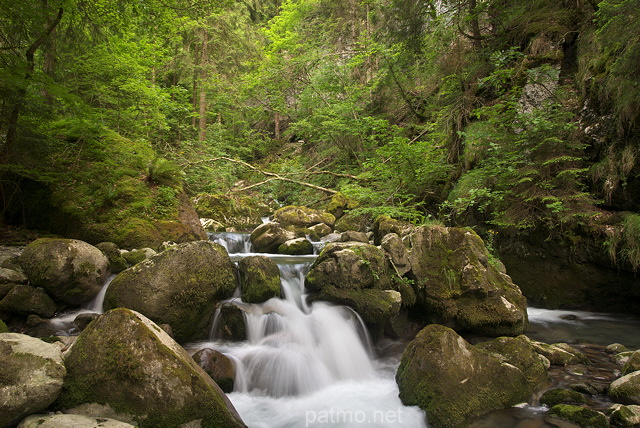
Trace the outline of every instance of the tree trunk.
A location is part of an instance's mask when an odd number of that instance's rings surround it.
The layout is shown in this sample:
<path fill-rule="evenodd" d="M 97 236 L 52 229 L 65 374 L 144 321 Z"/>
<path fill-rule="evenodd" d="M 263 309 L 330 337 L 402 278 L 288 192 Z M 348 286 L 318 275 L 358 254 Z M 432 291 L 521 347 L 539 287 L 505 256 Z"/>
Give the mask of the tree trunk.
<path fill-rule="evenodd" d="M 62 7 L 58 9 L 56 17 L 48 23 L 42 34 L 29 46 L 25 54 L 27 62 L 26 72 L 24 78 L 24 85 L 18 92 L 16 102 L 9 117 L 5 142 L 0 155 L 3 162 L 8 160 L 16 144 L 17 136 L 18 123 L 21 111 L 24 104 L 28 86 L 35 68 L 34 56 L 39 47 L 44 43 L 62 19 L 63 11 Z"/>

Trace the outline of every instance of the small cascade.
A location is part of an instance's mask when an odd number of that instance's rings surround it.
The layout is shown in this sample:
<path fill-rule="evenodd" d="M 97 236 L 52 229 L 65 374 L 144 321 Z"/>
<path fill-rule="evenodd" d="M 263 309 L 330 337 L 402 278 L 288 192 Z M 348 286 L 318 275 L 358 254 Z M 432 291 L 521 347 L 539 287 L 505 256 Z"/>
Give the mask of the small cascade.
<path fill-rule="evenodd" d="M 221 245 L 226 249 L 229 254 L 246 253 L 251 253 L 251 247 L 250 234 L 246 233 L 218 232 L 217 233 L 208 233 L 209 240 Z"/>
<path fill-rule="evenodd" d="M 276 262 L 280 270 L 282 298 L 273 298 L 261 304 L 246 304 L 237 297 L 229 300 L 243 309 L 247 340 L 239 343 L 215 340 L 214 334 L 224 312 L 216 311 L 209 342 L 193 344 L 199 348 L 212 347 L 228 356 L 237 365 L 234 392 L 228 395 L 249 426 L 304 426 L 310 415 L 294 403 L 307 399 L 309 408 L 317 409 L 316 417 L 323 415 L 327 396 L 344 393 L 345 397 L 336 397 L 330 401 L 334 407 L 346 406 L 345 411 L 371 416 L 381 408 L 395 409 L 407 417 L 404 426 L 424 427 L 423 413 L 415 408 L 405 408 L 399 401 L 392 370 L 372 358 L 373 352 L 367 331 L 359 315 L 349 308 L 321 302 L 307 303 L 304 287 L 304 278 L 316 256 L 287 256 L 266 254 Z M 215 241 L 227 248 L 236 248 L 237 234 L 216 234 Z M 250 248 L 243 245 L 241 253 L 230 253 L 231 259 L 237 261 L 250 254 Z M 382 420 L 369 426 L 395 427 L 398 420 L 386 422 Z M 375 396 L 366 403 L 354 397 L 369 394 Z"/>

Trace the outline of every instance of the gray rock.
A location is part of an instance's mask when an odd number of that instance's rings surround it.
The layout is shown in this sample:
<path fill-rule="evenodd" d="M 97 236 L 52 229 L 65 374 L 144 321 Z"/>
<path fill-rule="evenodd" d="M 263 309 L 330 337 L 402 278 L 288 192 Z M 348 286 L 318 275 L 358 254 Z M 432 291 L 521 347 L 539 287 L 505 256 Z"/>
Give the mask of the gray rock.
<path fill-rule="evenodd" d="M 217 302 L 231 296 L 236 286 L 236 270 L 225 249 L 221 246 L 209 241 L 196 241 L 175 246 L 118 274 L 111 282 L 105 295 L 104 308 L 107 310 L 119 307 L 125 307 L 138 311 L 159 324 L 169 324 L 177 340 L 182 342 L 206 337 L 208 325 L 215 310 L 215 306 Z"/>
<path fill-rule="evenodd" d="M 632 427 L 640 425 L 640 406 L 636 405 L 631 405 L 627 406 L 616 404 L 610 408 L 610 416 L 611 422 L 619 426 L 624 427 Z"/>
<path fill-rule="evenodd" d="M 533 341 L 532 343 L 537 352 L 547 358 L 552 365 L 557 365 L 562 366 L 574 364 L 589 364 L 590 362 L 588 358 L 581 352 L 565 343 L 548 344 L 541 342 Z"/>
<path fill-rule="evenodd" d="M 640 405 L 640 371 L 635 371 L 620 378 L 611 383 L 608 394 L 615 402 L 617 402 L 624 404 L 629 404 Z"/>
<path fill-rule="evenodd" d="M 622 374 L 625 375 L 630 373 L 636 371 L 640 370 L 640 350 L 638 350 L 633 353 L 625 363 L 623 367 Z"/>
<path fill-rule="evenodd" d="M 25 416 L 42 411 L 54 402 L 60 393 L 66 372 L 59 347 L 29 336 L 16 333 L 1 333 L 0 338 L 0 355 L 2 359 L 0 366 L 0 426 L 4 427 L 13 426 L 22 420 Z"/>
<path fill-rule="evenodd" d="M 81 415 L 65 414 L 55 414 L 51 415 L 32 415 L 27 417 L 19 424 L 17 428 L 58 428 L 62 427 L 85 428 L 125 428 L 134 427 L 134 425 L 116 420 L 105 418 L 93 418 Z"/>
<path fill-rule="evenodd" d="M 12 283 L 19 284 L 23 284 L 27 282 L 27 277 L 21 272 L 15 270 L 4 268 L 0 268 L 0 284 Z"/>
<path fill-rule="evenodd" d="M 279 223 L 284 226 L 291 226 L 304 228 L 308 228 L 318 224 L 325 224 L 332 228 L 335 223 L 335 216 L 330 213 L 301 206 L 287 206 L 277 210 L 273 215 L 274 221 Z"/>
<path fill-rule="evenodd" d="M 549 421 L 555 425 L 554 419 L 559 419 L 568 421 L 581 427 L 598 428 L 607 428 L 610 426 L 609 421 L 606 416 L 602 413 L 592 409 L 580 406 L 565 404 L 557 404 L 550 409 L 549 414 Z"/>
<path fill-rule="evenodd" d="M 274 222 L 269 222 L 261 225 L 254 229 L 250 236 L 253 248 L 256 252 L 271 253 L 276 254 L 280 246 L 286 242 L 300 237 L 304 237 L 304 232 L 295 232 L 287 230 L 278 223 Z"/>
<path fill-rule="evenodd" d="M 354 231 L 346 231 L 341 233 L 340 242 L 356 242 L 369 243 L 368 235 L 364 232 Z"/>
<path fill-rule="evenodd" d="M 399 235 L 393 233 L 389 233 L 382 238 L 381 247 L 388 256 L 395 268 L 397 273 L 401 276 L 404 275 L 411 270 L 411 266 L 407 249 Z"/>
<path fill-rule="evenodd" d="M 107 406 L 118 414 L 130 416 L 141 427 L 178 426 L 198 423 L 204 426 L 244 427 L 243 423 L 230 402 L 218 386 L 194 361 L 189 354 L 159 327 L 143 315 L 129 309 L 119 308 L 105 313 L 87 327 L 80 335 L 65 357 L 68 374 L 61 394 L 56 405 L 63 409 L 71 409 L 83 404 L 100 403 Z"/>
<path fill-rule="evenodd" d="M 71 239 L 57 239 L 43 238 L 35 241 L 26 246 L 20 257 L 20 262 L 24 272 L 32 285 L 44 288 L 48 294 L 63 302 L 75 305 L 79 305 L 90 302 L 99 292 L 110 273 L 108 259 L 99 249 L 85 242 Z"/>

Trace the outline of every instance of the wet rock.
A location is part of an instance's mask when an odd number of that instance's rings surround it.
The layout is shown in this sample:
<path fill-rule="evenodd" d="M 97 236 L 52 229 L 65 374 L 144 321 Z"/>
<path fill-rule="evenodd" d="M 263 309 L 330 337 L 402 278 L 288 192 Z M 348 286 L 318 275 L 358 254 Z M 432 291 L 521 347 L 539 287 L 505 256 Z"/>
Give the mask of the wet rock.
<path fill-rule="evenodd" d="M 640 350 L 638 350 L 633 353 L 625 363 L 622 370 L 622 374 L 624 375 L 640 370 Z"/>
<path fill-rule="evenodd" d="M 614 343 L 607 346 L 605 349 L 606 352 L 612 354 L 616 354 L 627 351 L 629 350 L 623 345 L 618 343 Z"/>
<path fill-rule="evenodd" d="M 280 296 L 280 272 L 276 263 L 266 256 L 248 256 L 238 262 L 238 270 L 240 278 L 241 290 L 241 297 L 244 303 L 261 303 L 271 298 Z"/>
<path fill-rule="evenodd" d="M 615 404 L 610 409 L 610 419 L 612 423 L 618 426 L 625 427 L 632 427 L 640 425 L 640 406 L 636 405 L 622 406 L 624 405 Z"/>
<path fill-rule="evenodd" d="M 85 242 L 71 239 L 57 239 L 43 238 L 35 241 L 26 246 L 20 257 L 20 262 L 25 274 L 33 286 L 44 288 L 47 293 L 60 301 L 75 305 L 79 305 L 90 302 L 99 292 L 110 273 L 108 259 L 99 249 Z"/>
<path fill-rule="evenodd" d="M 413 279 L 417 298 L 416 304 L 428 317 L 429 322 L 446 325 L 458 331 L 466 331 L 487 336 L 516 336 L 522 333 L 527 323 L 526 299 L 508 275 L 501 273 L 499 268 L 490 261 L 490 256 L 481 238 L 470 229 L 456 228 L 449 228 L 434 225 L 416 228 L 407 238 L 411 244 L 410 257 L 411 272 L 406 275 Z"/>
<path fill-rule="evenodd" d="M 532 393 L 532 389 L 522 371 L 513 365 L 501 362 L 500 360 L 468 343 L 451 329 L 437 324 L 431 324 L 423 329 L 405 349 L 396 376 L 402 402 L 406 405 L 417 405 L 425 411 L 430 425 L 434 427 L 458 427 L 470 418 L 486 414 L 493 410 L 509 407 L 528 400 Z"/>
<path fill-rule="evenodd" d="M 250 236 L 253 248 L 256 252 L 276 254 L 280 246 L 286 242 L 300 237 L 304 237 L 304 232 L 294 232 L 286 229 L 276 222 L 269 222 L 261 225 L 254 229 Z"/>
<path fill-rule="evenodd" d="M 574 405 L 587 404 L 587 399 L 580 393 L 571 389 L 563 388 L 560 387 L 551 389 L 544 392 L 540 399 L 540 403 L 547 406 L 552 407 L 558 404 L 572 404 Z"/>
<path fill-rule="evenodd" d="M 237 342 L 247 340 L 247 335 L 244 312 L 241 306 L 233 302 L 224 302 L 219 305 L 220 313 L 216 333 L 216 338 Z"/>
<path fill-rule="evenodd" d="M 603 413 L 584 407 L 565 404 L 559 404 L 552 407 L 549 412 L 549 418 L 552 419 L 557 418 L 571 422 L 585 428 L 607 428 L 610 426 L 609 421 Z"/>
<path fill-rule="evenodd" d="M 196 241 L 175 246 L 118 274 L 111 282 L 105 295 L 104 308 L 108 310 L 118 307 L 125 307 L 138 311 L 159 324 L 166 323 L 170 325 L 178 341 L 188 341 L 206 337 L 207 327 L 214 312 L 216 302 L 231 296 L 236 286 L 236 270 L 225 249 L 221 246 L 209 241 Z"/>
<path fill-rule="evenodd" d="M 382 326 L 390 319 L 398 314 L 400 310 L 402 299 L 400 293 L 393 290 L 380 290 L 374 289 L 352 290 L 339 289 L 331 284 L 322 288 L 321 292 L 317 295 L 317 299 L 341 305 L 348 306 L 355 310 L 366 323 L 378 325 Z"/>
<path fill-rule="evenodd" d="M 140 427 L 181 426 L 213 426 L 240 427 L 244 425 L 232 405 L 218 386 L 193 360 L 190 355 L 154 323 L 142 315 L 129 309 L 119 308 L 103 314 L 86 328 L 79 336 L 66 355 L 65 360 L 68 372 L 61 395 L 55 404 L 62 409 L 74 408 L 83 404 L 98 403 L 111 409 L 118 414 L 130 416 Z"/>
<path fill-rule="evenodd" d="M 278 248 L 278 254 L 291 255 L 309 255 L 314 253 L 313 244 L 306 238 L 298 238 L 284 242 Z"/>
<path fill-rule="evenodd" d="M 93 418 L 81 415 L 63 414 L 54 414 L 50 415 L 31 415 L 24 419 L 16 428 L 58 428 L 63 427 L 86 428 L 132 428 L 135 426 L 128 423 L 119 421 L 114 419 L 102 418 Z"/>
<path fill-rule="evenodd" d="M 0 355 L 3 359 L 0 368 L 0 426 L 5 427 L 13 426 L 22 420 L 25 416 L 42 411 L 54 402 L 60 393 L 66 372 L 59 347 L 26 335 L 14 333 L 2 333 L 0 337 Z"/>
<path fill-rule="evenodd" d="M 222 353 L 216 350 L 207 348 L 197 351 L 193 356 L 194 361 L 220 386 L 220 388 L 227 393 L 232 392 L 234 388 L 235 371 L 235 367 L 232 361 Z"/>
<path fill-rule="evenodd" d="M 608 393 L 610 398 L 611 398 L 616 402 L 624 404 L 629 404 L 640 405 L 640 371 L 635 371 L 616 380 L 610 385 Z"/>
<path fill-rule="evenodd" d="M 85 312 L 87 313 L 82 313 L 76 316 L 74 323 L 77 327 L 79 331 L 83 331 L 91 322 L 98 318 L 102 314 L 90 312 Z"/>
<path fill-rule="evenodd" d="M 57 308 L 55 302 L 40 288 L 32 287 L 28 285 L 18 284 L 0 301 L 0 311 L 6 312 L 11 314 L 20 315 L 27 315 L 34 314 L 46 318 L 50 318 L 54 316 Z"/>
<path fill-rule="evenodd" d="M 565 343 L 547 344 L 546 343 L 533 341 L 533 345 L 538 353 L 545 356 L 549 360 L 552 365 L 556 365 L 563 366 L 582 363 L 586 364 L 590 364 L 588 357 L 576 349 Z"/>
<path fill-rule="evenodd" d="M 22 272 L 10 269 L 4 268 L 0 268 L 0 284 L 12 283 L 17 284 L 23 284 L 27 282 L 27 278 Z"/>

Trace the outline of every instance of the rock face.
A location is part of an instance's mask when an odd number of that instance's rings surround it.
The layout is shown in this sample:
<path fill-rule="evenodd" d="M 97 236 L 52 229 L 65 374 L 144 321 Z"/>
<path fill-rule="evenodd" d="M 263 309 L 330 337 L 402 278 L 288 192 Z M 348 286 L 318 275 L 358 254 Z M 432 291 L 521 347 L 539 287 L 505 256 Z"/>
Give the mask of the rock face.
<path fill-rule="evenodd" d="M 5 427 L 13 426 L 27 415 L 42 411 L 55 401 L 61 390 L 66 371 L 61 355 L 60 348 L 29 336 L 15 333 L 2 333 L 0 337 L 0 389 L 0 426 Z"/>
<path fill-rule="evenodd" d="M 241 297 L 244 303 L 261 303 L 271 298 L 280 296 L 280 273 L 277 264 L 265 256 L 248 256 L 238 262 L 238 271 L 240 276 L 241 292 Z"/>
<path fill-rule="evenodd" d="M 26 246 L 20 258 L 22 268 L 32 285 L 43 288 L 53 297 L 63 302 L 75 305 L 79 305 L 91 301 L 99 292 L 110 273 L 108 259 L 99 249 L 85 242 L 71 239 L 57 239 L 43 238 L 35 241 Z"/>
<path fill-rule="evenodd" d="M 444 326 L 433 324 L 424 328 L 405 349 L 396 376 L 402 402 L 406 405 L 416 405 L 425 410 L 430 427 L 458 427 L 470 418 L 526 401 L 531 397 L 533 389 L 523 372 L 512 364 L 504 363 L 497 358 L 469 344 L 452 330 Z"/>
<path fill-rule="evenodd" d="M 104 304 L 105 310 L 121 307 L 125 307 L 138 311 L 159 324 L 169 324 L 177 341 L 185 341 L 205 337 L 207 325 L 215 310 L 216 302 L 230 296 L 236 287 L 236 279 L 235 268 L 223 246 L 207 241 L 198 241 L 177 245 L 122 272 L 113 279 L 106 293 Z"/>
<path fill-rule="evenodd" d="M 231 404 L 217 385 L 193 360 L 188 353 L 155 324 L 142 315 L 129 309 L 119 308 L 103 314 L 83 331 L 65 358 L 68 374 L 57 404 L 61 409 L 69 409 L 87 403 L 99 403 L 121 415 L 128 415 L 141 427 L 180 426 L 186 424 L 200 424 L 189 426 L 240 427 L 245 426 Z"/>
<path fill-rule="evenodd" d="M 427 314 L 429 322 L 442 324 L 459 331 L 466 331 L 489 336 L 514 336 L 522 334 L 527 322 L 526 299 L 507 274 L 501 272 L 499 263 L 491 263 L 489 254 L 481 238 L 472 230 L 460 228 L 447 228 L 440 226 L 419 227 L 409 235 L 411 246 L 409 258 L 411 269 L 410 276 L 414 281 L 418 307 Z"/>

